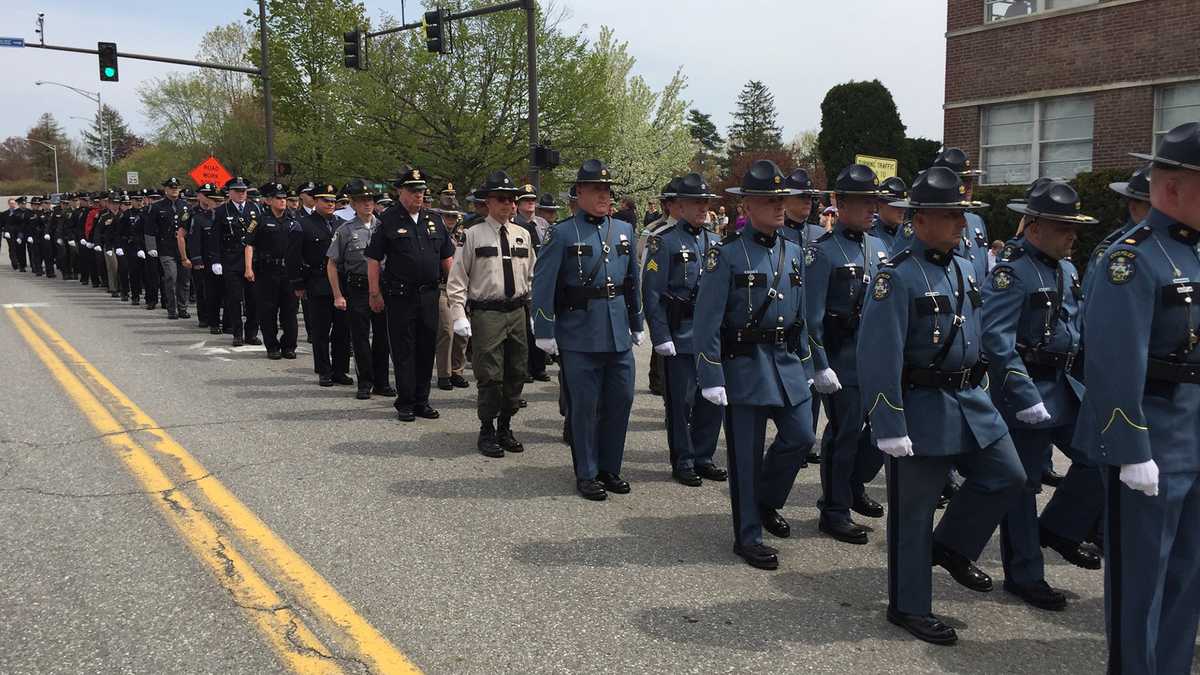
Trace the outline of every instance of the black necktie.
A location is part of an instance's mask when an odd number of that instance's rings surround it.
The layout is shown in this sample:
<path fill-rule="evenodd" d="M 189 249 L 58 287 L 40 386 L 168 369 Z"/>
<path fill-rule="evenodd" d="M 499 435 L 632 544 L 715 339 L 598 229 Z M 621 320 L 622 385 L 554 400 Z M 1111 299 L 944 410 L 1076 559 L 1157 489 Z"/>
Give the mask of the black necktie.
<path fill-rule="evenodd" d="M 504 290 L 506 299 L 511 299 L 515 293 L 515 283 L 510 248 L 507 237 L 507 231 L 506 226 L 502 225 L 499 230 L 500 240 L 500 246 L 502 258 L 504 278 Z"/>

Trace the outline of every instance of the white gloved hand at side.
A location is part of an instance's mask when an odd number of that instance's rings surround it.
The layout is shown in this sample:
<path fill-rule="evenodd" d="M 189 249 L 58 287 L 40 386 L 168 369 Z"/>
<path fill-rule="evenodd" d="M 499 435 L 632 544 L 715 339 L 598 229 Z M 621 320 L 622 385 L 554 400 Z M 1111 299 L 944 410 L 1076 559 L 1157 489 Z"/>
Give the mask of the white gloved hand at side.
<path fill-rule="evenodd" d="M 106 256 L 110 257 L 114 257 L 114 251 L 112 250 L 107 250 L 104 252 Z"/>
<path fill-rule="evenodd" d="M 220 276 L 223 272 L 222 264 L 218 263 L 214 263 L 211 267 L 212 274 Z"/>
<path fill-rule="evenodd" d="M 141 250 L 139 250 L 136 255 L 141 259 L 145 259 L 146 255 L 145 251 Z"/>
<path fill-rule="evenodd" d="M 913 455 L 913 448 L 911 440 L 908 436 L 879 439 L 877 445 L 879 450 L 892 457 L 899 458 Z"/>
<path fill-rule="evenodd" d="M 150 257 L 157 258 L 159 254 L 157 250 L 153 249 L 147 252 Z"/>
<path fill-rule="evenodd" d="M 1018 421 L 1027 424 L 1038 424 L 1050 420 L 1052 417 L 1042 401 L 1026 409 L 1016 412 L 1015 415 Z"/>
<path fill-rule="evenodd" d="M 457 335 L 468 338 L 472 336 L 472 329 L 469 320 L 465 318 L 455 319 L 452 328 L 453 332 Z"/>
<path fill-rule="evenodd" d="M 700 393 L 704 399 L 717 406 L 728 406 L 727 392 L 724 386 L 718 387 L 703 388 Z"/>
<path fill-rule="evenodd" d="M 11 233 L 7 232 L 6 231 L 3 235 L 3 237 L 6 239 L 10 239 L 11 241 Z"/>
<path fill-rule="evenodd" d="M 45 234 L 44 233 L 43 238 L 45 241 L 49 241 L 52 239 L 51 238 L 50 234 Z"/>
<path fill-rule="evenodd" d="M 56 240 L 56 244 L 59 245 L 63 245 L 64 243 L 63 239 L 59 238 L 57 239 Z"/>
<path fill-rule="evenodd" d="M 72 240 L 67 242 L 69 246 L 74 248 L 75 247 L 77 246 L 76 242 Z"/>
<path fill-rule="evenodd" d="M 644 340 L 644 331 L 637 331 L 635 332 L 631 332 L 631 335 L 633 343 L 640 346 Z"/>
<path fill-rule="evenodd" d="M 1121 466 L 1119 477 L 1121 481 L 1131 489 L 1140 491 L 1149 496 L 1156 496 L 1159 492 L 1159 469 L 1155 461 L 1151 459 L 1145 462 Z"/>
<path fill-rule="evenodd" d="M 548 354 L 558 354 L 558 348 L 556 339 L 552 338 L 535 338 L 535 346 L 539 349 Z"/>
<path fill-rule="evenodd" d="M 662 356 L 676 356 L 677 354 L 673 341 L 666 341 L 666 342 L 653 346 L 654 352 Z"/>
<path fill-rule="evenodd" d="M 124 256 L 124 252 L 123 248 L 116 248 L 115 251 L 117 256 Z"/>
<path fill-rule="evenodd" d="M 817 392 L 824 394 L 832 394 L 842 389 L 842 386 L 834 370 L 827 368 L 816 372 L 814 380 Z"/>

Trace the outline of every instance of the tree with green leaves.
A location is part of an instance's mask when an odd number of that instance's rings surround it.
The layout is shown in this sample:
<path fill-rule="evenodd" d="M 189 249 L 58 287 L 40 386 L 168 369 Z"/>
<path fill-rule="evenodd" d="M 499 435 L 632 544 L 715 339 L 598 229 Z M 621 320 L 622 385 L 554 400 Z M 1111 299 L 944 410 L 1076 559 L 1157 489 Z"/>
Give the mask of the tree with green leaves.
<path fill-rule="evenodd" d="M 831 184 L 841 170 L 853 163 L 856 153 L 897 159 L 902 162 L 906 159 L 905 129 L 890 91 L 878 80 L 867 81 L 853 81 L 834 86 L 827 93 L 821 105 L 821 128 L 817 142 L 818 154 L 827 171 L 827 181 Z"/>
<path fill-rule="evenodd" d="M 731 156 L 760 152 L 774 152 L 783 149 L 782 130 L 778 123 L 778 118 L 773 95 L 763 81 L 751 80 L 743 88 L 739 95 L 733 116 L 734 122 L 728 130 L 730 152 Z"/>
<path fill-rule="evenodd" d="M 718 179 L 721 162 L 724 156 L 725 140 L 720 134 L 710 115 L 693 108 L 689 110 L 686 123 L 692 139 L 699 145 L 691 164 L 691 168 L 705 176 L 710 183 L 714 183 Z"/>
<path fill-rule="evenodd" d="M 931 166 L 940 151 L 942 145 L 941 141 L 918 137 L 905 138 L 905 145 L 903 154 L 900 160 L 900 175 L 909 185 L 914 180 L 917 173 Z"/>
<path fill-rule="evenodd" d="M 94 116 L 90 127 L 82 132 L 84 146 L 86 157 L 97 165 L 104 165 L 107 157 L 109 165 L 130 154 L 145 143 L 144 139 L 132 133 L 120 112 L 104 104 Z"/>

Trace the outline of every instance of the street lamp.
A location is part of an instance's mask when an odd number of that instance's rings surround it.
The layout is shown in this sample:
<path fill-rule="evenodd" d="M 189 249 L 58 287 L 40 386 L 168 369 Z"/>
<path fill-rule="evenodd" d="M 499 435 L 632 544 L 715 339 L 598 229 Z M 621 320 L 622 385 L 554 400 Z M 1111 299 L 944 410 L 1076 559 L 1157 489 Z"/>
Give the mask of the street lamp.
<path fill-rule="evenodd" d="M 59 181 L 59 176 L 57 158 L 57 150 L 56 146 L 44 142 L 36 139 L 28 138 L 24 138 L 24 140 L 37 143 L 52 150 L 54 162 L 55 184 L 55 190 L 56 194 L 61 193 Z"/>
<path fill-rule="evenodd" d="M 97 118 L 101 133 L 105 133 L 106 130 L 104 122 L 102 101 L 100 92 L 92 92 L 69 85 L 57 82 L 39 80 L 34 83 L 39 86 L 46 84 L 53 85 L 65 88 L 74 92 L 97 103 L 98 109 L 98 116 Z M 108 169 L 110 165 L 112 156 L 112 144 L 111 129 L 107 129 L 108 150 L 107 157 L 102 151 L 103 177 L 104 190 L 108 190 Z"/>

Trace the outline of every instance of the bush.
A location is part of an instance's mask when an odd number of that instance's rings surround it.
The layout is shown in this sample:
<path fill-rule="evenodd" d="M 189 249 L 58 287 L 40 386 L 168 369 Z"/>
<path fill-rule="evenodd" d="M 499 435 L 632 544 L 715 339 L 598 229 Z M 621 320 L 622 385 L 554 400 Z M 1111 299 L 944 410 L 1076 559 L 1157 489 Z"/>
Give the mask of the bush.
<path fill-rule="evenodd" d="M 1081 273 L 1085 270 L 1092 251 L 1103 238 L 1126 221 L 1128 217 L 1126 207 L 1122 198 L 1108 188 L 1109 183 L 1127 180 L 1132 172 L 1128 169 L 1111 169 L 1082 173 L 1070 181 L 1080 195 L 1082 213 L 1097 218 L 1100 222 L 1096 225 L 1082 227 L 1072 258 Z M 1023 199 L 1027 186 L 989 186 L 975 188 L 974 199 L 990 204 L 986 209 L 978 211 L 988 225 L 989 233 L 992 240 L 998 239 L 1006 241 L 1014 236 L 1021 216 L 1007 207 L 1010 200 Z"/>

